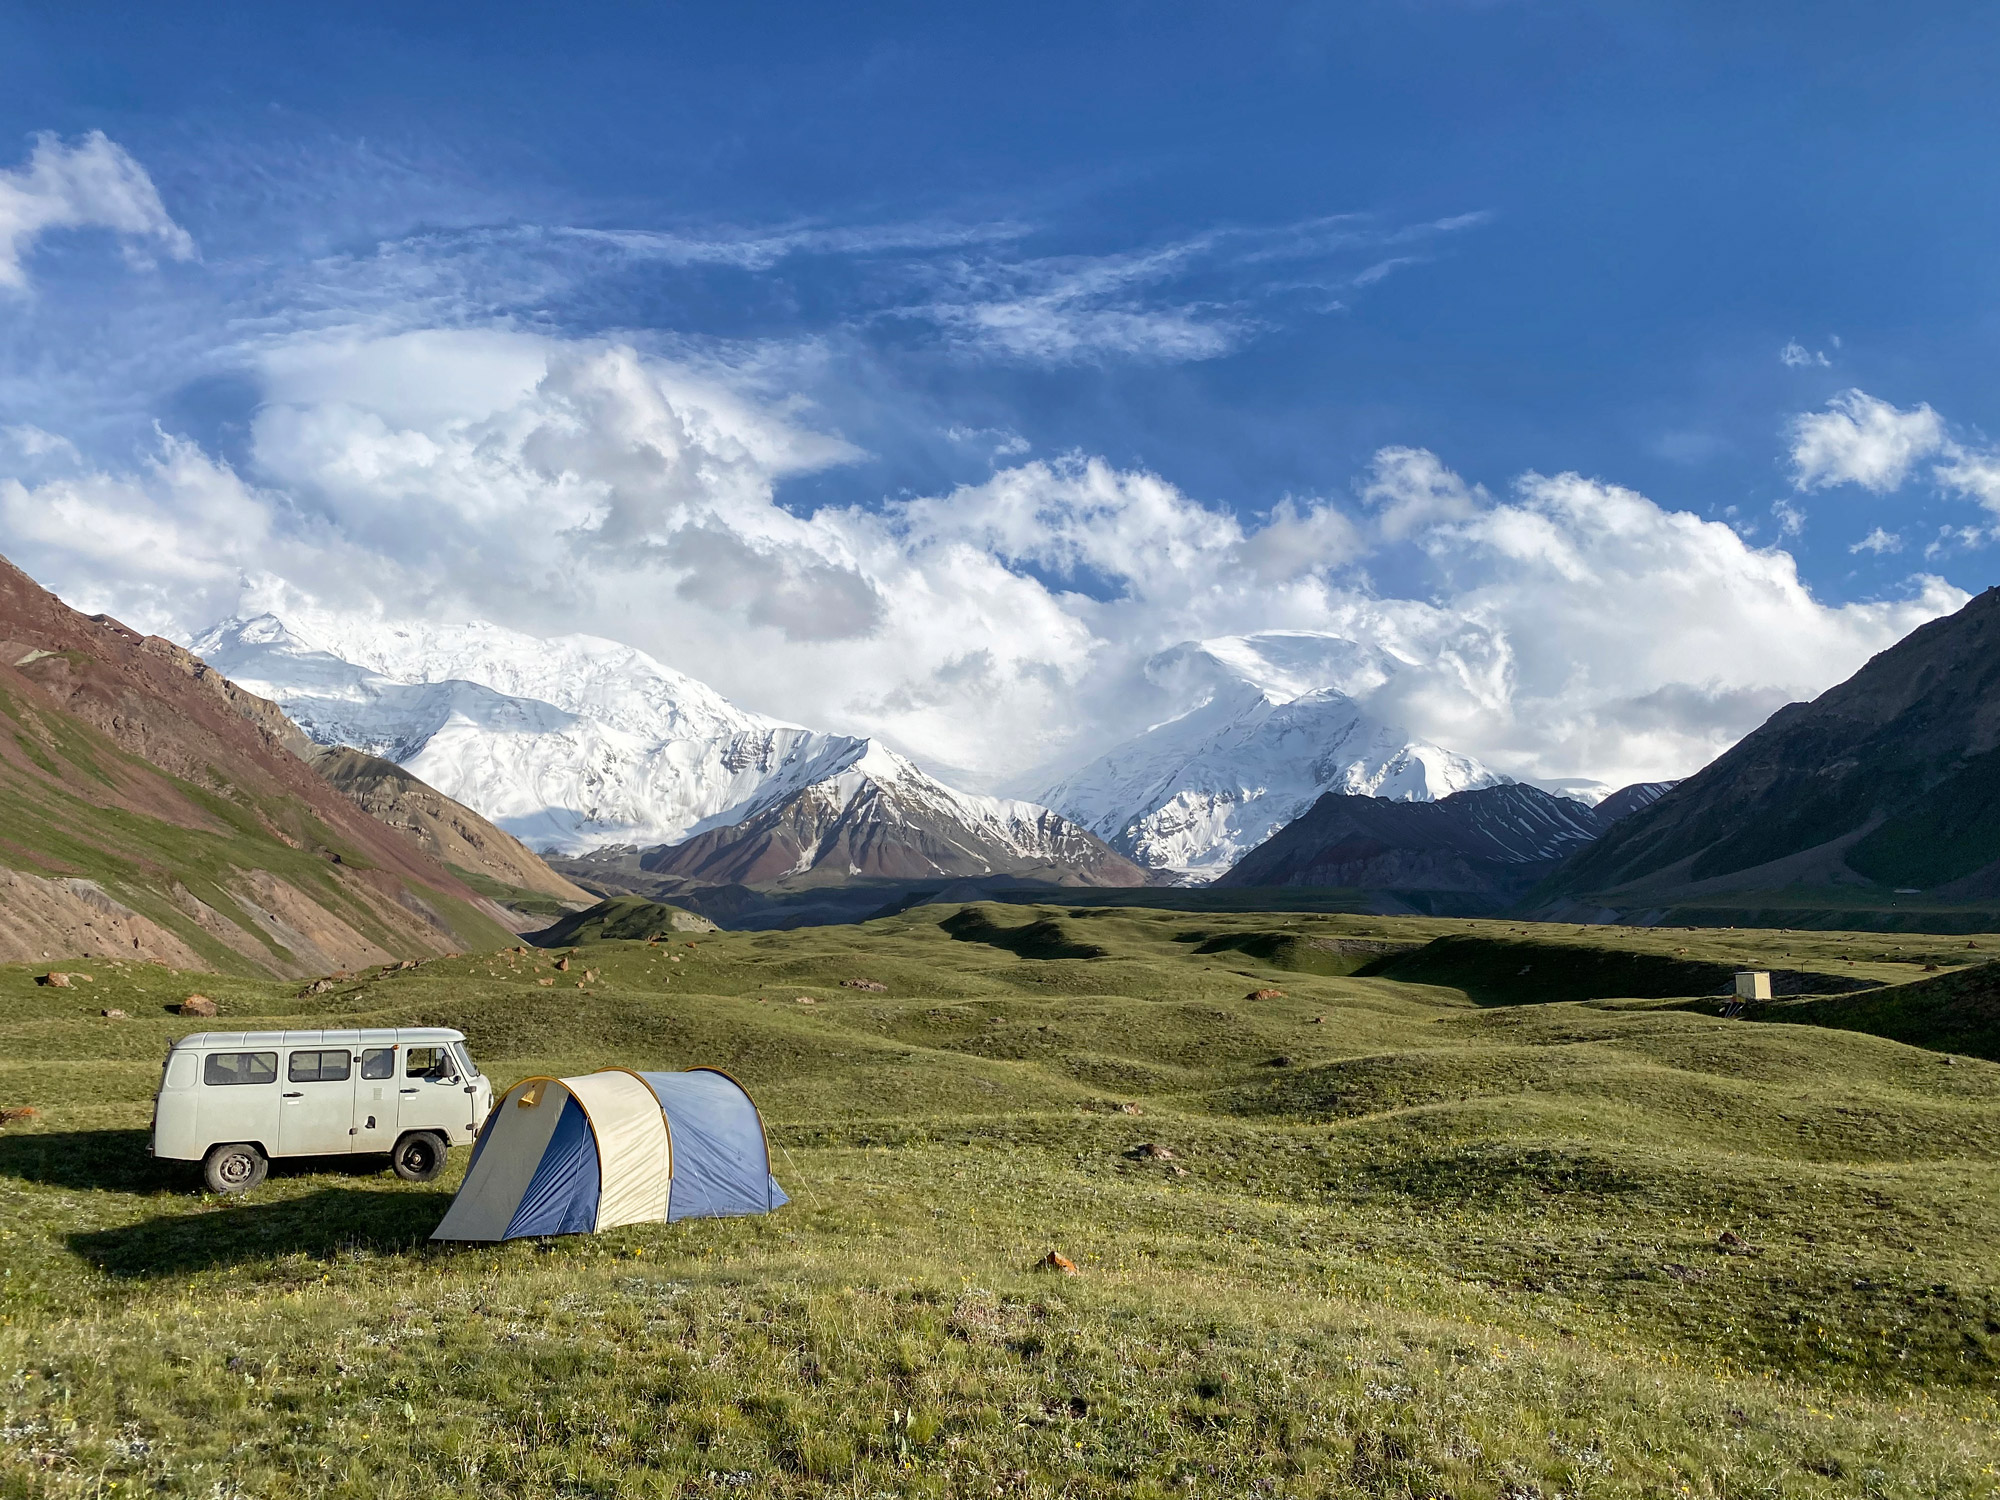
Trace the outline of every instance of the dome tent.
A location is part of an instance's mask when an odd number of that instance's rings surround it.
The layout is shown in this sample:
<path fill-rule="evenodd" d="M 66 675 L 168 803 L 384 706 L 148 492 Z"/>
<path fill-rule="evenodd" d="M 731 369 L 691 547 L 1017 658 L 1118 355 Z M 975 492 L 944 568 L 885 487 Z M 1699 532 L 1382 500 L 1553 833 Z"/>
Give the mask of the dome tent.
<path fill-rule="evenodd" d="M 761 1116 L 742 1086 L 716 1069 L 656 1073 L 611 1069 L 572 1078 L 530 1078 L 518 1083 L 497 1103 L 479 1136 L 463 1184 L 432 1239 L 492 1242 L 521 1237 L 598 1231 L 624 1224 L 764 1213 L 789 1201 L 772 1175 Z"/>

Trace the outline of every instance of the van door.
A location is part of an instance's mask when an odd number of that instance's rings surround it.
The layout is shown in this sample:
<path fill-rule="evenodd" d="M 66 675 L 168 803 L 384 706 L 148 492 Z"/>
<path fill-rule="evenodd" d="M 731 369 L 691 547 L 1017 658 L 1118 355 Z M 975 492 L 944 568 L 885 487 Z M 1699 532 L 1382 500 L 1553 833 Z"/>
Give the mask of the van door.
<path fill-rule="evenodd" d="M 413 1129 L 433 1129 L 443 1132 L 447 1141 L 464 1139 L 468 1103 L 457 1060 L 449 1045 L 414 1045 L 405 1050 L 406 1061 L 400 1091 L 399 1129 L 406 1131 Z"/>
<path fill-rule="evenodd" d="M 357 1152 L 389 1152 L 399 1134 L 399 1104 L 398 1049 L 391 1045 L 361 1047 L 352 1110 L 352 1149 Z"/>
<path fill-rule="evenodd" d="M 280 1153 L 286 1156 L 344 1154 L 353 1149 L 352 1121 L 354 1097 L 353 1056 L 348 1047 L 324 1048 L 294 1049 L 288 1055 L 285 1084 L 281 1094 Z"/>

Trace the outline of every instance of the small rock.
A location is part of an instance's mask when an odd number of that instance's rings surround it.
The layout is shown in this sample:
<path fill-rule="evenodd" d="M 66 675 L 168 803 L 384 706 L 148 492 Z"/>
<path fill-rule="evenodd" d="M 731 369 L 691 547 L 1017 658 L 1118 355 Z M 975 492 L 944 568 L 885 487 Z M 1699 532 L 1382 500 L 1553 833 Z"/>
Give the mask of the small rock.
<path fill-rule="evenodd" d="M 1147 1142 L 1135 1146 L 1124 1153 L 1128 1158 L 1147 1160 L 1173 1160 L 1177 1155 L 1172 1149 L 1155 1143 Z"/>
<path fill-rule="evenodd" d="M 1312 1018 L 1311 1024 L 1325 1024 L 1326 1017 L 1322 1016 L 1316 1016 Z"/>
<path fill-rule="evenodd" d="M 333 979 L 329 977 L 322 977 L 305 986 L 298 994 L 301 999 L 328 992 L 336 987 Z"/>
<path fill-rule="evenodd" d="M 1261 1001 L 1285 998 L 1285 992 L 1280 989 L 1272 988 L 1262 988 L 1249 993 L 1245 998 L 1249 1001 Z"/>
<path fill-rule="evenodd" d="M 598 971 L 591 969 L 586 969 L 584 976 L 585 982 L 596 982 L 599 977 Z"/>
<path fill-rule="evenodd" d="M 554 966 L 557 971 L 562 972 L 567 972 L 570 967 L 570 959 L 566 956 L 558 958 Z"/>
<path fill-rule="evenodd" d="M 1128 1102 L 1118 1105 L 1118 1112 L 1128 1115 L 1138 1115 L 1143 1113 L 1142 1107 L 1135 1102 Z"/>
<path fill-rule="evenodd" d="M 1718 1251 L 1725 1254 L 1737 1256 L 1754 1256 L 1762 1253 L 1760 1249 L 1751 1245 L 1733 1231 L 1725 1230 L 1718 1237 L 1716 1243 Z"/>
<path fill-rule="evenodd" d="M 1289 1055 L 1281 1054 L 1270 1059 L 1267 1065 L 1274 1068 L 1288 1068 L 1294 1065 L 1294 1059 Z"/>
<path fill-rule="evenodd" d="M 794 996 L 794 1003 L 805 1005 L 815 1005 L 819 1003 L 816 997 L 802 995 Z"/>
<path fill-rule="evenodd" d="M 121 1009 L 111 1008 L 100 1011 L 103 1018 L 118 1020 L 129 1019 L 127 1013 Z"/>
<path fill-rule="evenodd" d="M 887 992 L 888 985 L 870 979 L 860 978 L 851 978 L 841 982 L 844 987 L 871 992 Z"/>
<path fill-rule="evenodd" d="M 551 987 L 554 983 L 554 979 L 547 977 L 543 977 L 538 980 L 538 984 L 543 987 Z"/>
<path fill-rule="evenodd" d="M 194 993 L 185 998 L 178 1008 L 179 1015 L 196 1017 L 214 1017 L 218 1015 L 217 1003 L 210 998 Z"/>
<path fill-rule="evenodd" d="M 63 988 L 71 987 L 70 976 L 65 973 L 52 971 L 44 975 L 37 977 L 36 982 L 39 986 Z"/>
<path fill-rule="evenodd" d="M 1034 1269 L 1045 1272 L 1057 1273 L 1067 1276 L 1081 1275 L 1079 1268 L 1071 1259 L 1052 1249 L 1049 1254 L 1036 1263 Z"/>
<path fill-rule="evenodd" d="M 1189 1175 L 1188 1169 L 1176 1163 L 1169 1166 L 1166 1174 L 1175 1178 L 1183 1178 Z"/>

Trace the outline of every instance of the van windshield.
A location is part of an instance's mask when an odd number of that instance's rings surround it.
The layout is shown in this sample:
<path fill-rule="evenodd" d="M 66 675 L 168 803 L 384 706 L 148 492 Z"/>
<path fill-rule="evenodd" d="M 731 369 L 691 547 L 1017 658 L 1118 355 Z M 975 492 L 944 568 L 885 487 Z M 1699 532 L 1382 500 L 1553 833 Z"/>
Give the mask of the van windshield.
<path fill-rule="evenodd" d="M 474 1078 L 481 1076 L 480 1071 L 471 1058 L 464 1042 L 453 1043 L 453 1049 L 457 1055 L 465 1077 Z"/>

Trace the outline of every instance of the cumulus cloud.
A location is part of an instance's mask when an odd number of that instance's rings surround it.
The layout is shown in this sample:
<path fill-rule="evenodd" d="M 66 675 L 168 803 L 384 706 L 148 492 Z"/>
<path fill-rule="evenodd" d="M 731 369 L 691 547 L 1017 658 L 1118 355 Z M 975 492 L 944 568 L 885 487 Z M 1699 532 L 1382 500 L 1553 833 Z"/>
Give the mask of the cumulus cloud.
<path fill-rule="evenodd" d="M 149 175 L 137 161 L 97 130 L 68 145 L 52 134 L 39 134 L 25 166 L 0 172 L 0 286 L 19 291 L 28 286 L 24 261 L 38 239 L 53 230 L 105 228 L 121 237 L 132 260 L 142 260 L 138 245 L 147 241 L 172 259 L 187 260 L 196 253 L 192 239 L 168 214 Z"/>
<path fill-rule="evenodd" d="M 1358 490 L 1365 505 L 1374 511 L 1380 535 L 1390 541 L 1400 540 L 1442 522 L 1469 519 L 1491 500 L 1482 487 L 1468 485 L 1428 450 L 1405 447 L 1388 447 L 1376 453 Z"/>
<path fill-rule="evenodd" d="M 1880 494 L 1901 487 L 1916 464 L 1942 451 L 1947 441 L 1942 417 L 1926 403 L 1905 411 L 1855 388 L 1831 397 L 1824 412 L 1801 414 L 1791 425 L 1794 484 L 1803 492 L 1850 482 Z"/>
<path fill-rule="evenodd" d="M 512 332 L 438 332 L 289 342 L 262 361 L 260 406 L 242 472 L 168 438 L 128 473 L 88 470 L 41 437 L 30 440 L 66 471 L 0 485 L 0 518 L 18 562 L 83 600 L 188 637 L 230 611 L 246 580 L 278 577 L 322 605 L 497 622 L 544 634 L 583 629 L 632 642 L 756 709 L 822 727 L 870 733 L 989 785 L 1029 783 L 1189 704 L 1145 662 L 1177 642 L 1276 630 L 1325 633 L 1363 643 L 1371 670 L 1353 682 L 1384 716 L 1517 775 L 1629 780 L 1687 773 L 1789 698 L 1813 694 L 1961 595 L 1928 579 L 1906 600 L 1830 608 L 1810 597 L 1786 552 L 1752 548 L 1728 526 L 1665 510 L 1637 493 L 1571 475 L 1527 476 L 1498 500 L 1421 448 L 1383 449 L 1357 484 L 1359 507 L 1295 496 L 1255 519 L 1189 495 L 1163 477 L 1082 454 L 1016 464 L 943 494 L 806 511 L 781 503 L 784 480 L 854 458 L 854 450 L 752 372 L 652 359 L 626 346 Z M 1382 594 L 1364 570 L 1388 547 L 1424 574 L 1414 598 Z"/>
<path fill-rule="evenodd" d="M 1921 462 L 1935 459 L 1928 472 L 1930 480 L 1942 490 L 1975 501 L 1992 511 L 2000 512 L 2000 450 L 1953 435 L 1942 416 L 1925 403 L 1905 411 L 1855 388 L 1832 398 L 1825 412 L 1801 414 L 1791 425 L 1795 485 L 1802 491 L 1853 482 L 1881 494 L 1893 491 L 1907 483 Z M 1933 542 L 1926 555 L 1934 555 L 1939 544 Z"/>
<path fill-rule="evenodd" d="M 1790 368 L 1826 367 L 1831 364 L 1824 352 L 1809 350 L 1795 340 L 1791 340 L 1779 352 L 1779 361 Z"/>

